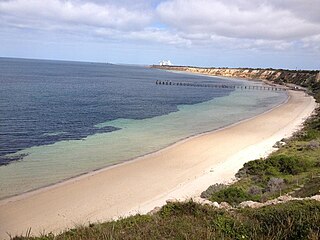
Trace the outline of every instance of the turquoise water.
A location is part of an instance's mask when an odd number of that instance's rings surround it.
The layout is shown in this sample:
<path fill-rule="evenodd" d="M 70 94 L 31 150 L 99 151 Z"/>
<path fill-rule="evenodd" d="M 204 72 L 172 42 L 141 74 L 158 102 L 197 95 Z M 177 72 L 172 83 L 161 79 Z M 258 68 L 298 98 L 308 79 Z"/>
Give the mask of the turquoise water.
<path fill-rule="evenodd" d="M 52 144 L 30 147 L 15 153 L 24 156 L 23 161 L 16 161 L 0 168 L 0 198 L 11 196 L 52 184 L 77 175 L 119 163 L 156 151 L 188 137 L 223 127 L 260 114 L 285 101 L 287 97 L 285 92 L 241 90 L 235 90 L 228 95 L 215 98 L 205 102 L 189 105 L 179 105 L 178 110 L 164 115 L 141 119 L 131 119 L 119 118 L 114 120 L 98 123 L 94 126 L 97 130 L 107 127 L 112 127 L 120 130 L 110 132 L 96 133 L 79 140 L 73 140 L 59 141 Z M 52 132 L 51 135 L 60 135 L 64 132 Z M 245 84 L 259 85 L 257 83 L 249 82 Z"/>
<path fill-rule="evenodd" d="M 126 66 L 95 63 L 37 60 L 5 58 L 0 58 L 0 165 L 7 165 L 17 160 L 24 160 L 24 155 L 14 154 L 21 150 L 36 146 L 46 145 L 61 141 L 82 139 L 88 136 L 100 133 L 105 133 L 118 130 L 113 127 L 95 128 L 96 124 L 121 118 L 132 119 L 144 119 L 163 115 L 177 111 L 177 106 L 183 104 L 194 104 L 207 101 L 215 98 L 227 95 L 234 90 L 227 88 L 223 89 L 201 88 L 184 88 L 168 86 L 156 86 L 156 80 L 168 80 L 176 82 L 203 83 L 208 82 L 216 84 L 224 84 L 223 79 L 183 74 L 178 74 L 140 66 Z M 233 85 L 241 85 L 241 81 L 227 81 Z"/>

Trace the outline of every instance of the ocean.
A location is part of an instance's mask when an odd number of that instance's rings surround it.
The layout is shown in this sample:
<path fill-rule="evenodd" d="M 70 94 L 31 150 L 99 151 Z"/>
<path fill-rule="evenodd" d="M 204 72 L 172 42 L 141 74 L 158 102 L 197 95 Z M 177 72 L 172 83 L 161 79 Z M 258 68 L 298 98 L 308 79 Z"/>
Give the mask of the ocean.
<path fill-rule="evenodd" d="M 226 85 L 262 85 L 261 82 L 222 78 L 164 71 L 143 66 L 77 62 L 0 58 L 0 199 L 19 194 L 59 182 L 84 173 L 123 162 L 161 149 L 187 137 L 218 129 L 262 113 L 285 101 L 287 97 L 286 93 L 281 91 L 259 91 L 224 88 L 209 88 L 162 85 L 156 85 L 157 80 L 166 81 Z"/>

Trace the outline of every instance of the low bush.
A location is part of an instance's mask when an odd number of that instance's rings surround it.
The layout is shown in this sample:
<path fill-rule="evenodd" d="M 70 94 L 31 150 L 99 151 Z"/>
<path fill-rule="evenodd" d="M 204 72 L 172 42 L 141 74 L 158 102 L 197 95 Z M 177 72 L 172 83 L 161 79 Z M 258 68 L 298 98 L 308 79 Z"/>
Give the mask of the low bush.
<path fill-rule="evenodd" d="M 213 193 L 217 192 L 226 188 L 228 186 L 224 184 L 222 184 L 216 183 L 216 184 L 209 186 L 208 189 L 202 192 L 201 195 L 202 198 L 208 198 L 206 199 L 210 198 Z"/>
<path fill-rule="evenodd" d="M 281 178 L 276 178 L 272 177 L 268 182 L 267 187 L 267 191 L 271 192 L 272 193 L 279 191 L 281 191 L 281 188 L 282 190 L 285 184 L 283 179 Z"/>
<path fill-rule="evenodd" d="M 262 176 L 266 175 L 273 176 L 280 176 L 284 174 L 296 175 L 300 173 L 308 170 L 312 165 L 308 162 L 293 156 L 289 156 L 282 154 L 280 155 L 275 155 L 271 156 L 266 159 L 261 159 L 245 163 L 243 168 L 238 171 L 242 172 L 246 172 L 247 175 L 251 175 Z"/>
<path fill-rule="evenodd" d="M 282 204 L 255 209 L 240 209 L 232 211 L 228 211 L 214 208 L 209 206 L 203 206 L 191 201 L 184 203 L 171 203 L 164 206 L 161 211 L 151 216 L 143 215 L 138 215 L 116 221 L 93 224 L 87 227 L 82 226 L 62 233 L 56 236 L 52 234 L 44 235 L 40 237 L 16 237 L 12 240 L 76 240 L 80 239 L 85 240 L 112 239 L 116 240 L 147 239 L 221 239 L 229 240 L 234 239 L 308 239 L 320 239 L 320 203 L 313 201 L 294 201 Z"/>
<path fill-rule="evenodd" d="M 264 190 L 260 187 L 255 185 L 252 185 L 248 190 L 248 194 L 252 195 L 256 195 L 254 196 L 262 194 L 262 190 Z"/>
<path fill-rule="evenodd" d="M 317 194 L 320 194 L 320 177 L 316 177 L 309 179 L 300 189 L 295 192 L 294 192 L 293 196 L 298 197 L 308 197 L 313 196 Z"/>
<path fill-rule="evenodd" d="M 253 239 L 274 239 L 319 239 L 320 235 L 320 203 L 313 201 L 292 201 L 284 204 L 273 205 L 257 209 L 249 209 L 239 210 L 249 219 L 251 219 L 252 230 L 257 232 Z"/>
<path fill-rule="evenodd" d="M 244 201 L 251 200 L 253 200 L 251 196 L 247 192 L 240 188 L 231 186 L 227 188 L 226 188 L 212 194 L 210 198 L 211 201 L 215 202 L 226 202 L 234 206 Z"/>

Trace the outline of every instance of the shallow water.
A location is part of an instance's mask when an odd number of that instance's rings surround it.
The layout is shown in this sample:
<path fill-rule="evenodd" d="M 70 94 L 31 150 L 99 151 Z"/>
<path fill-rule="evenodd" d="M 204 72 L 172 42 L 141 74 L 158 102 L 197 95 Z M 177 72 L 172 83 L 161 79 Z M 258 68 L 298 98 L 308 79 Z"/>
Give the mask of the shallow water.
<path fill-rule="evenodd" d="M 109 120 L 114 120 L 119 118 L 136 119 L 143 119 L 163 115 L 177 110 L 177 106 L 181 104 L 194 104 L 229 94 L 231 90 L 216 91 L 208 89 L 176 88 L 165 86 L 157 88 L 155 84 L 156 80 L 191 81 L 213 81 L 207 77 L 202 77 L 171 73 L 143 67 L 110 65 L 106 64 L 53 61 L 46 61 L 0 58 L 0 165 L 16 160 L 19 156 L 11 157 L 7 155 L 32 146 L 51 144 L 63 140 L 81 139 L 85 137 L 96 133 L 109 132 L 117 129 L 107 126 L 103 129 L 93 127 L 97 124 Z M 215 82 L 223 82 L 216 78 Z"/>
<path fill-rule="evenodd" d="M 66 63 L 67 66 L 75 64 L 77 69 L 83 71 L 78 77 L 85 75 L 85 79 L 75 79 L 74 74 L 65 74 L 65 80 L 55 80 L 61 88 L 57 90 L 52 90 L 51 101 L 62 102 L 69 98 L 60 94 L 64 85 L 68 86 L 67 82 L 72 82 L 69 91 L 74 92 L 68 102 L 75 106 L 79 105 L 79 109 L 68 106 L 59 107 L 50 118 L 50 124 L 56 123 L 55 127 L 46 127 L 42 124 L 41 134 L 32 134 L 32 144 L 21 147 L 10 155 L 23 156 L 21 161 L 12 161 L 7 165 L 0 167 L 0 198 L 18 194 L 58 182 L 65 179 L 90 171 L 125 161 L 163 148 L 179 140 L 205 132 L 214 130 L 254 116 L 267 110 L 285 101 L 287 95 L 283 92 L 216 89 L 170 86 L 156 86 L 153 79 L 198 82 L 204 82 L 230 84 L 261 84 L 242 80 L 234 81 L 210 77 L 185 74 L 172 73 L 140 67 L 117 66 L 101 64 L 92 64 L 105 74 L 103 79 L 98 78 L 88 97 L 83 98 L 87 93 L 88 81 L 92 81 L 90 77 L 86 76 L 87 72 L 95 76 L 90 64 L 78 63 Z M 103 86 L 110 71 L 115 85 L 110 85 L 104 89 L 107 95 L 112 93 L 112 97 L 104 96 Z M 43 93 L 33 92 L 34 96 L 39 100 L 43 97 Z M 75 84 L 79 84 L 77 92 L 71 91 Z M 33 124 L 25 124 L 26 139 L 28 134 L 28 126 Z M 121 80 L 114 81 L 118 71 Z M 1 135 L 7 126 L 1 125 Z M 65 123 L 57 123 L 60 118 L 64 119 Z M 53 68 L 52 62 L 45 63 Z M 30 85 L 38 85 L 31 81 Z M 48 125 L 48 119 L 43 119 Z M 59 117 L 66 114 L 72 115 Z M 46 105 L 50 105 L 46 99 Z"/>

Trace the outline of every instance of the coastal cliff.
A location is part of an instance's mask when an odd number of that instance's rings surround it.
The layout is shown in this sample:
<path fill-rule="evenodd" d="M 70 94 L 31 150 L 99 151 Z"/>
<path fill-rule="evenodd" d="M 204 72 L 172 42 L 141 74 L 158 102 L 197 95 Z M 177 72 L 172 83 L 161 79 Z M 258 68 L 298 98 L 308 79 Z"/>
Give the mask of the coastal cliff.
<path fill-rule="evenodd" d="M 152 68 L 176 71 L 184 71 L 193 73 L 204 74 L 215 76 L 231 77 L 240 78 L 253 79 L 266 80 L 271 81 L 278 84 L 296 84 L 305 87 L 316 84 L 320 83 L 320 71 L 298 70 L 269 69 L 262 69 L 240 68 L 206 68 L 183 66 L 163 66 L 153 65 Z"/>

